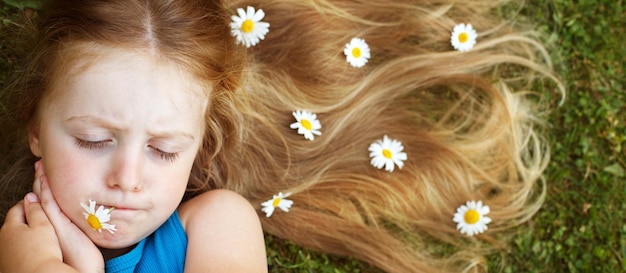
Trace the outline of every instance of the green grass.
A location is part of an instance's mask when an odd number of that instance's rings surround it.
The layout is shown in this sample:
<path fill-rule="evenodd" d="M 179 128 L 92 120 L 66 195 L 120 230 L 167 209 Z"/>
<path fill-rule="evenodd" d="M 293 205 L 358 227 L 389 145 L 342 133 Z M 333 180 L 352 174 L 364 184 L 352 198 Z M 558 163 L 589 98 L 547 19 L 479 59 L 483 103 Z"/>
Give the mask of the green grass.
<path fill-rule="evenodd" d="M 522 233 L 515 238 L 513 250 L 506 256 L 510 262 L 504 272 L 626 272 L 626 177 L 625 173 L 626 161 L 626 97 L 624 72 L 626 55 L 626 50 L 623 44 L 623 36 L 626 32 L 626 6 L 623 1 L 604 0 L 600 1 L 584 0 L 580 1 L 562 0 L 544 1 L 530 0 L 524 13 L 539 25 L 539 29 L 555 42 L 555 60 L 562 59 L 556 66 L 568 90 L 568 97 L 563 106 L 556 109 L 549 117 L 550 128 L 549 135 L 552 145 L 552 160 L 546 174 L 549 187 L 547 200 L 543 208 L 528 227 L 522 227 Z"/>
<path fill-rule="evenodd" d="M 548 1 L 528 0 L 520 16 L 536 24 L 551 45 L 555 67 L 568 89 L 567 99 L 563 105 L 554 109 L 548 117 L 548 136 L 552 145 L 552 160 L 546 173 L 548 185 L 548 195 L 545 205 L 529 224 L 519 227 L 519 235 L 515 237 L 508 253 L 489 255 L 489 271 L 523 272 L 626 272 L 626 131 L 626 80 L 625 71 L 626 47 L 623 40 L 626 35 L 626 3 L 622 0 L 554 0 Z M 375 270 L 356 261 L 312 252 L 267 235 L 268 261 L 272 272 L 371 272 Z M 8 71 L 12 71 L 14 61 L 6 48 L 10 44 L 9 37 L 0 37 L 0 85 L 3 85 Z M 0 20 L 5 26 L 20 14 L 18 10 L 0 3 Z M 541 91 L 554 102 L 559 101 L 554 90 L 545 89 Z M 498 267 L 504 258 L 507 265 L 502 269 Z"/>

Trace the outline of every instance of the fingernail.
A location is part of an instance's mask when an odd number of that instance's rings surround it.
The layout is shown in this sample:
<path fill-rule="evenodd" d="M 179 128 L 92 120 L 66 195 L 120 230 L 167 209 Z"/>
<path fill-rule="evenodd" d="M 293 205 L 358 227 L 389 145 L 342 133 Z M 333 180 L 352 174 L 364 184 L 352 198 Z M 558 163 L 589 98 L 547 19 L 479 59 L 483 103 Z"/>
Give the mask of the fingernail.
<path fill-rule="evenodd" d="M 39 169 L 39 162 L 41 161 L 36 161 L 34 165 L 35 171 L 38 171 Z"/>
<path fill-rule="evenodd" d="M 36 194 L 35 194 L 31 192 L 30 192 L 26 194 L 25 198 L 28 202 L 32 203 L 39 202 L 39 199 Z"/>

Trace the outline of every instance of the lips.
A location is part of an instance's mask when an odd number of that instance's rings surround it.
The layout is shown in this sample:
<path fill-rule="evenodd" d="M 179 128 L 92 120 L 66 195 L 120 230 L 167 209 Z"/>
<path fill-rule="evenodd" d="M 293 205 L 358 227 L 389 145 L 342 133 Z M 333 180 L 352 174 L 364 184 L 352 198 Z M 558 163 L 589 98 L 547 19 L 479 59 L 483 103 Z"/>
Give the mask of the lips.
<path fill-rule="evenodd" d="M 111 209 L 111 213 L 114 213 L 116 211 L 120 212 L 123 211 L 134 211 L 141 210 L 145 209 L 145 205 L 144 207 L 126 203 L 105 202 L 102 202 L 97 204 L 97 206 L 104 206 L 105 211 Z"/>
<path fill-rule="evenodd" d="M 104 205 L 105 209 L 111 209 L 112 212 L 117 211 L 130 211 L 139 210 L 139 209 L 133 206 L 123 205 L 106 205 L 106 204 Z"/>
<path fill-rule="evenodd" d="M 113 219 L 125 219 L 129 220 L 134 218 L 138 215 L 136 213 L 140 210 L 136 209 L 127 207 L 115 207 L 115 209 L 111 211 L 112 220 Z"/>

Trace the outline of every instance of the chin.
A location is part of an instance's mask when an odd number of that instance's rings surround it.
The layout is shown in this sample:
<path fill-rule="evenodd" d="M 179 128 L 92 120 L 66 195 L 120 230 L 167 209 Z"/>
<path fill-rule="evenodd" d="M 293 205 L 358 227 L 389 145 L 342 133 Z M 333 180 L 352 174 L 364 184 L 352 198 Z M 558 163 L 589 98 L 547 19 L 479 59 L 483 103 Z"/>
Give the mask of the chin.
<path fill-rule="evenodd" d="M 100 248 L 109 249 L 125 249 L 131 247 L 135 245 L 140 241 L 141 241 L 141 237 L 135 236 L 128 236 L 118 231 L 112 234 L 104 229 L 101 233 L 91 230 L 89 236 L 93 243 Z"/>

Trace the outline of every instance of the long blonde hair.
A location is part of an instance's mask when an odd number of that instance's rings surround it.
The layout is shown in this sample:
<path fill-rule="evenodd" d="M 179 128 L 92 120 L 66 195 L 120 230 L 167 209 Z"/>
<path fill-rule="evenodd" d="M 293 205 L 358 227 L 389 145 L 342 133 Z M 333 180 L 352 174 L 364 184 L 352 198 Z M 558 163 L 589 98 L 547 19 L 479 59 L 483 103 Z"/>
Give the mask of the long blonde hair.
<path fill-rule="evenodd" d="M 536 95 L 529 89 L 538 78 L 554 79 L 545 49 L 528 33 L 520 32 L 502 20 L 494 11 L 505 1 L 409 0 L 281 0 L 227 1 L 223 7 L 209 7 L 214 1 L 127 1 L 140 7 L 144 13 L 116 9 L 120 16 L 81 10 L 83 5 L 76 5 L 75 14 L 84 14 L 85 18 L 106 18 L 120 28 L 106 28 L 109 22 L 79 27 L 78 33 L 92 33 L 81 41 L 74 32 L 66 42 L 93 42 L 116 46 L 143 48 L 147 31 L 140 28 L 121 43 L 113 38 L 127 32 L 124 21 L 149 22 L 164 28 L 152 28 L 153 44 L 162 54 L 176 60 L 199 78 L 212 82 L 211 102 L 207 116 L 207 130 L 204 147 L 195 163 L 186 199 L 213 188 L 231 189 L 243 195 L 256 207 L 279 192 L 290 192 L 294 205 L 288 213 L 280 211 L 268 218 L 258 210 L 265 231 L 303 246 L 329 253 L 354 257 L 389 272 L 440 272 L 479 271 L 486 266 L 482 255 L 504 247 L 513 227 L 528 220 L 541 206 L 545 193 L 541 175 L 549 159 L 549 149 L 536 129 L 541 123 Z M 235 46 L 234 38 L 228 35 L 228 16 L 247 5 L 263 9 L 271 26 L 268 36 L 255 47 Z M 490 207 L 493 221 L 485 233 L 471 238 L 458 233 L 452 218 L 456 208 L 470 200 L 480 200 Z M 408 156 L 403 168 L 390 173 L 371 167 L 367 147 L 385 135 L 400 140 Z M 307 110 L 317 114 L 322 124 L 322 135 L 309 142 L 289 128 L 294 110 Z M 478 44 L 470 52 L 457 52 L 450 47 L 450 32 L 456 23 L 471 23 L 479 32 Z M 343 55 L 343 46 L 353 37 L 365 38 L 372 51 L 372 58 L 362 69 L 351 67 Z M 188 35 L 182 30 L 170 33 L 161 19 L 169 17 L 188 23 L 186 27 L 207 35 Z M 190 49 L 198 45 L 212 47 L 211 54 L 202 55 Z M 178 47 L 168 44 L 177 32 Z M 78 21 L 67 20 L 57 24 L 75 25 Z M 165 9 L 154 4 L 163 2 L 172 5 Z M 450 250 L 442 253 L 437 245 Z"/>

